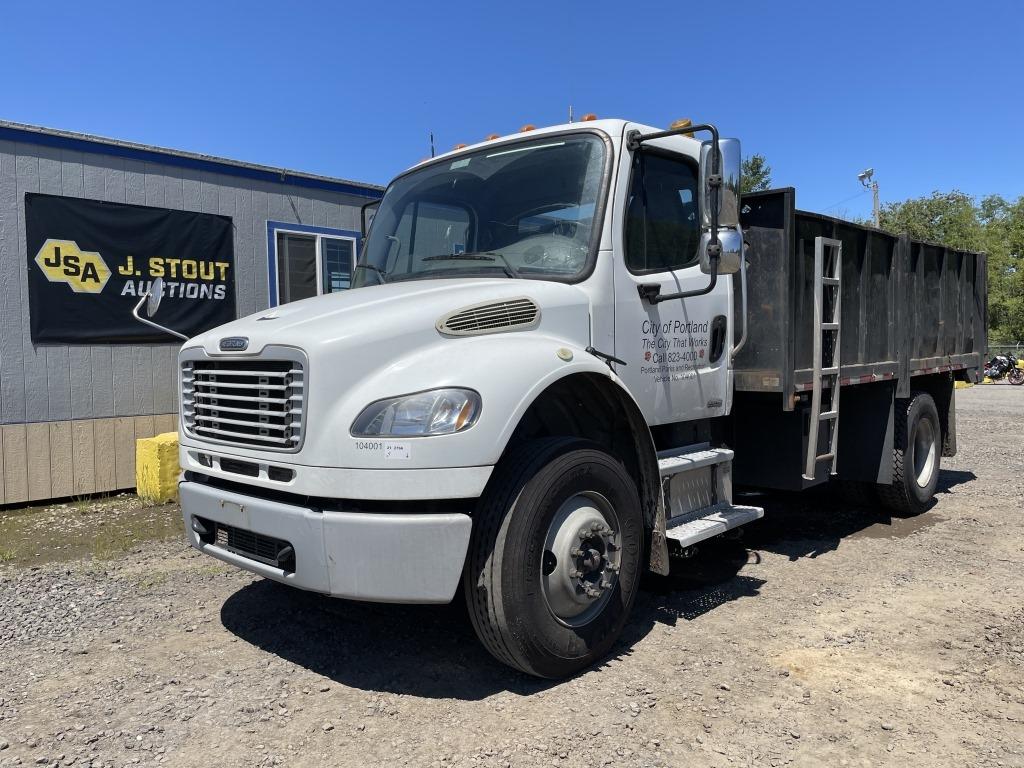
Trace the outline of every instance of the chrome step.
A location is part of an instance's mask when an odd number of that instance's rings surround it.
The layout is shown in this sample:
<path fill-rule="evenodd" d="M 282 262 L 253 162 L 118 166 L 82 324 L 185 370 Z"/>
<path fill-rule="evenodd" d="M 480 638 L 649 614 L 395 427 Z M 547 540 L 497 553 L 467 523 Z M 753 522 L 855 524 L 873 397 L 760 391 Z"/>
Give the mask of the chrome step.
<path fill-rule="evenodd" d="M 734 451 L 724 448 L 706 448 L 686 449 L 658 452 L 658 461 L 661 478 L 663 478 L 680 473 L 729 462 L 734 458 Z"/>
<path fill-rule="evenodd" d="M 758 507 L 732 505 L 726 502 L 722 502 L 667 521 L 665 536 L 669 539 L 676 541 L 683 547 L 688 547 L 760 518 L 764 516 L 764 510 Z"/>

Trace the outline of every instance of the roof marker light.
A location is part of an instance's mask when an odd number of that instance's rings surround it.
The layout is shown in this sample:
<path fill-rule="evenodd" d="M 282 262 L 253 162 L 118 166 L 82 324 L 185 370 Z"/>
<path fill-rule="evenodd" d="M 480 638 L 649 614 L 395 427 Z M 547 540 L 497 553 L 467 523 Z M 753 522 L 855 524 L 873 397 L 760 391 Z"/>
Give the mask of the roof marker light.
<path fill-rule="evenodd" d="M 489 141 L 495 140 L 499 138 L 500 138 L 499 134 L 493 133 L 486 136 L 486 140 Z"/>
<path fill-rule="evenodd" d="M 519 130 L 519 132 L 527 132 L 535 130 L 536 126 L 532 124 L 527 124 L 522 126 Z"/>
<path fill-rule="evenodd" d="M 669 130 L 679 130 L 687 128 L 692 126 L 692 120 L 688 118 L 681 118 L 673 121 L 669 127 Z"/>
<path fill-rule="evenodd" d="M 454 146 L 453 150 L 459 150 L 464 148 L 468 146 L 466 143 L 459 143 Z"/>
<path fill-rule="evenodd" d="M 598 119 L 596 113 L 586 113 L 581 117 L 581 121 L 584 122 L 593 121 Z"/>

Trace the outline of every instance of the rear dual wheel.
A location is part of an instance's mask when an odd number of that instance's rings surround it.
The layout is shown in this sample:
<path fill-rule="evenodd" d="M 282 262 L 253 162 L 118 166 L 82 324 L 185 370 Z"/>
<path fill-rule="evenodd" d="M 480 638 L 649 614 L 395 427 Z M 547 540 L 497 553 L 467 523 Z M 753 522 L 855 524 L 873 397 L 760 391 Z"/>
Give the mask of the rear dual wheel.
<path fill-rule="evenodd" d="M 477 508 L 463 585 L 473 625 L 485 648 L 500 661 L 535 676 L 560 679 L 588 667 L 608 653 L 621 632 L 635 599 L 641 574 L 643 519 L 636 485 L 621 463 L 594 443 L 573 438 L 552 438 L 521 443 L 499 464 Z"/>
<path fill-rule="evenodd" d="M 884 506 L 899 514 L 909 516 L 920 514 L 930 506 L 936 490 L 939 474 L 942 438 L 941 426 L 936 406 L 931 396 L 918 391 L 910 399 L 896 401 L 894 405 L 894 427 L 893 480 L 891 484 L 877 486 L 879 499 Z"/>

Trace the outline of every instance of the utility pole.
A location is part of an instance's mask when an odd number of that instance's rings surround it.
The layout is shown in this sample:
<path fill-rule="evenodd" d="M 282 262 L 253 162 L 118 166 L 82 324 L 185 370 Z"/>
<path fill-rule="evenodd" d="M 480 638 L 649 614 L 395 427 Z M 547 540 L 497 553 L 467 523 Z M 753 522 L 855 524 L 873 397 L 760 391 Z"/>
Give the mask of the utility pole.
<path fill-rule="evenodd" d="M 875 228 L 880 228 L 880 214 L 879 191 L 879 186 L 877 181 L 873 179 L 873 168 L 868 168 L 858 174 L 858 179 L 864 187 L 871 190 L 873 194 L 873 221 Z"/>

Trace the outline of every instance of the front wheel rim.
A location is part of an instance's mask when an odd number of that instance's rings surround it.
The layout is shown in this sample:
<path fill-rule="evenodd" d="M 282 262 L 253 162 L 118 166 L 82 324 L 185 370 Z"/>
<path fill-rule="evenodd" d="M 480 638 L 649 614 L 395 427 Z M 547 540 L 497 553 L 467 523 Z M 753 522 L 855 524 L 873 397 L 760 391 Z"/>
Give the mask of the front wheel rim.
<path fill-rule="evenodd" d="M 936 432 L 930 419 L 920 419 L 915 430 L 913 463 L 916 482 L 921 489 L 928 487 L 933 477 L 937 460 L 937 447 Z"/>
<path fill-rule="evenodd" d="M 560 623 L 572 627 L 580 627 L 594 620 L 609 602 L 617 584 L 621 560 L 620 526 L 615 509 L 606 497 L 596 492 L 588 491 L 575 494 L 561 504 L 553 518 L 546 535 L 540 571 L 541 590 L 549 610 Z"/>

